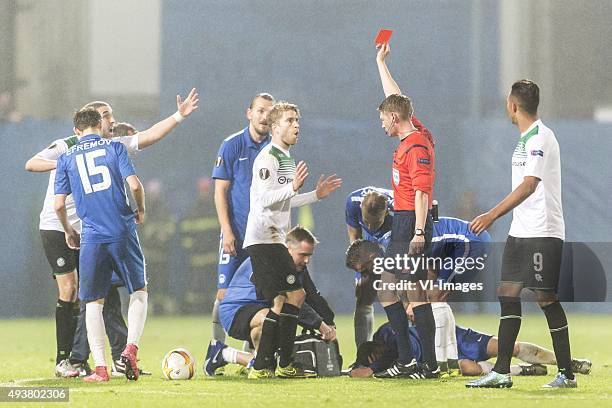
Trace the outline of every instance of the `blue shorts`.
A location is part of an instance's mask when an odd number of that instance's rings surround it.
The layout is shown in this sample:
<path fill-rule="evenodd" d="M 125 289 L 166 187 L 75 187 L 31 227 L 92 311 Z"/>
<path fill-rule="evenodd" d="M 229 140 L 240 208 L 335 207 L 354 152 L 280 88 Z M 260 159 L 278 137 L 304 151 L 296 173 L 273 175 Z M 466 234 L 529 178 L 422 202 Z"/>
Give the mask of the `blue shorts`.
<path fill-rule="evenodd" d="M 467 329 L 456 325 L 456 334 L 458 353 L 458 360 L 465 359 L 478 362 L 487 360 L 490 358 L 487 352 L 488 341 L 494 336 L 481 333 L 468 328 Z"/>
<path fill-rule="evenodd" d="M 223 251 L 223 237 L 221 233 L 220 239 L 218 269 L 217 289 L 227 289 L 237 269 L 249 256 L 248 252 L 242 248 L 242 242 L 237 238 L 235 246 L 237 255 L 233 256 Z"/>
<path fill-rule="evenodd" d="M 105 298 L 113 280 L 114 270 L 130 294 L 142 288 L 147 285 L 145 261 L 135 230 L 122 241 L 110 243 L 85 243 L 81 244 L 79 263 L 80 267 L 79 274 L 79 297 L 81 301 L 88 302 Z"/>

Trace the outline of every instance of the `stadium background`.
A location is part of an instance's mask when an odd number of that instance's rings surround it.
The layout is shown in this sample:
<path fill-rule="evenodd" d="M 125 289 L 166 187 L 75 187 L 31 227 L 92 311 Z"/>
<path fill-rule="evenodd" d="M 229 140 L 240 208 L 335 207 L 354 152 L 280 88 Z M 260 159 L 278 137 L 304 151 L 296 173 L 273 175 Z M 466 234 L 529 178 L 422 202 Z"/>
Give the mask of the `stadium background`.
<path fill-rule="evenodd" d="M 516 142 L 516 130 L 504 116 L 504 102 L 509 83 L 524 76 L 535 80 L 542 87 L 541 116 L 556 133 L 562 150 L 563 192 L 567 240 L 590 243 L 607 271 L 612 269 L 611 218 L 609 214 L 612 117 L 611 27 L 606 17 L 612 12 L 612 4 L 603 0 L 580 3 L 567 0 L 521 1 L 289 1 L 135 1 L 125 2 L 0 0 L 0 71 L 2 160 L 2 220 L 0 276 L 0 317 L 51 315 L 56 290 L 38 237 L 38 216 L 49 176 L 24 172 L 24 162 L 54 139 L 70 135 L 72 111 L 93 99 L 109 100 L 119 121 L 133 122 L 140 130 L 175 112 L 174 96 L 196 86 L 201 94 L 200 110 L 177 128 L 165 141 L 140 153 L 134 161 L 143 182 L 158 179 L 172 220 L 184 220 L 195 204 L 198 179 L 209 176 L 221 139 L 247 125 L 244 112 L 252 95 L 263 90 L 300 105 L 303 114 L 300 142 L 292 152 L 311 166 L 310 188 L 319 173 L 335 172 L 345 180 L 341 191 L 294 218 L 310 224 L 321 241 L 312 265 L 316 283 L 338 313 L 353 312 L 352 274 L 344 268 L 343 255 L 347 245 L 343 203 L 347 193 L 364 185 L 389 186 L 390 158 L 396 143 L 381 131 L 376 108 L 383 96 L 376 69 L 373 38 L 381 26 L 394 29 L 389 67 L 403 91 L 413 98 L 418 116 L 434 133 L 438 158 L 436 192 L 442 215 L 460 216 L 490 208 L 510 190 L 510 156 Z M 181 239 L 175 235 L 168 242 L 166 287 L 151 276 L 152 299 L 163 293 L 180 301 L 193 282 L 201 282 L 201 307 L 210 308 L 215 280 L 215 265 L 194 270 L 187 267 Z M 511 218 L 507 215 L 490 230 L 495 241 L 503 241 Z M 610 312 L 610 303 L 572 305 L 571 311 Z M 495 304 L 471 305 L 466 310 L 498 310 Z M 163 310 L 195 312 L 179 306 Z M 581 278 L 578 267 L 573 279 Z"/>

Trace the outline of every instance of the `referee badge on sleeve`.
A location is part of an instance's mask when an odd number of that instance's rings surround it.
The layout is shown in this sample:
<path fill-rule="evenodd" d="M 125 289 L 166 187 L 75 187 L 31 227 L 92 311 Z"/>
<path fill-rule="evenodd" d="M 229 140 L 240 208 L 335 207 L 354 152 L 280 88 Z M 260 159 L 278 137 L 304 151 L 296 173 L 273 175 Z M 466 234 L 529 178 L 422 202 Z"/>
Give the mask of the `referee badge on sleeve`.
<path fill-rule="evenodd" d="M 259 177 L 263 180 L 265 180 L 269 178 L 270 176 L 270 171 L 266 168 L 261 168 L 259 171 Z"/>
<path fill-rule="evenodd" d="M 215 167 L 220 167 L 223 162 L 223 160 L 221 156 L 218 156 L 215 162 Z"/>

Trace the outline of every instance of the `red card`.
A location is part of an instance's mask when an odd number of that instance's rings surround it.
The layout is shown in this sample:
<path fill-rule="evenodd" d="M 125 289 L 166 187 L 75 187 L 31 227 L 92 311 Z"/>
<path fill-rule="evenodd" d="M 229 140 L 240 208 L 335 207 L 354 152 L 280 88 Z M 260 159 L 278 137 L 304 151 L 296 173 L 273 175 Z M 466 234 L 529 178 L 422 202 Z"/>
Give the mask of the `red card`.
<path fill-rule="evenodd" d="M 393 30 L 385 29 L 381 29 L 378 33 L 375 40 L 375 44 L 378 45 L 389 43 L 389 41 L 393 32 Z"/>

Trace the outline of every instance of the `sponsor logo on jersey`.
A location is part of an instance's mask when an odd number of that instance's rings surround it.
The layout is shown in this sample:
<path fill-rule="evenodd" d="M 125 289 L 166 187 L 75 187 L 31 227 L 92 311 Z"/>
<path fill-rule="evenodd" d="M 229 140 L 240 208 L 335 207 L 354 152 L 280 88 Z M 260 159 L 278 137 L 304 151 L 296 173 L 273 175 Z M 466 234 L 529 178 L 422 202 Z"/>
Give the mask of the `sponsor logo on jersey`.
<path fill-rule="evenodd" d="M 544 155 L 544 154 L 543 150 L 531 150 L 531 155 L 534 156 L 538 156 L 543 157 Z"/>
<path fill-rule="evenodd" d="M 226 280 L 226 278 L 224 274 L 221 274 L 218 276 L 218 280 L 220 284 L 223 284 Z"/>
<path fill-rule="evenodd" d="M 293 180 L 293 178 L 286 177 L 284 176 L 280 176 L 278 179 L 278 183 L 281 184 L 287 184 L 292 182 Z"/>
<path fill-rule="evenodd" d="M 66 262 L 66 261 L 63 257 L 59 257 L 58 259 L 57 257 L 56 263 L 58 267 L 62 267 L 65 266 Z"/>
<path fill-rule="evenodd" d="M 430 163 L 430 159 L 428 158 L 417 158 L 417 162 L 420 164 L 422 164 L 429 165 Z"/>
<path fill-rule="evenodd" d="M 295 275 L 291 274 L 289 274 L 286 279 L 287 283 L 290 284 L 290 285 L 295 283 L 296 279 Z"/>
<path fill-rule="evenodd" d="M 221 156 L 218 156 L 215 162 L 215 167 L 220 167 L 223 162 L 223 160 Z"/>
<path fill-rule="evenodd" d="M 259 171 L 259 177 L 263 180 L 265 180 L 269 178 L 270 176 L 270 171 L 266 168 L 261 168 Z"/>
<path fill-rule="evenodd" d="M 392 172 L 393 180 L 393 181 L 395 185 L 399 185 L 400 181 L 400 175 L 399 170 L 394 168 Z"/>
<path fill-rule="evenodd" d="M 535 277 L 536 281 L 541 282 L 543 282 L 543 278 L 541 274 L 537 273 L 536 272 Z"/>

